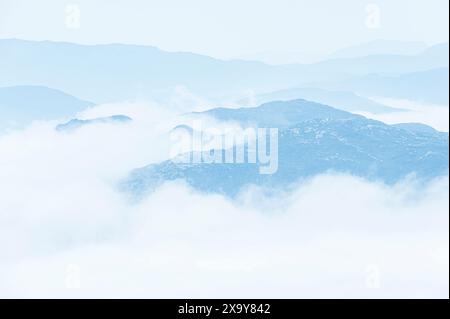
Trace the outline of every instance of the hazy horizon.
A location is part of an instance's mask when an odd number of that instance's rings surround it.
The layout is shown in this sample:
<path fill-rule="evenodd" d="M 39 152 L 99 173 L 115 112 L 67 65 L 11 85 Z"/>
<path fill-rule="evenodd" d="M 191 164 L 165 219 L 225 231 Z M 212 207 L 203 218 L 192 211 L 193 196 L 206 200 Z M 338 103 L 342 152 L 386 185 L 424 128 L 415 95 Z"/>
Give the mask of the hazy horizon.
<path fill-rule="evenodd" d="M 309 63 L 325 58 L 334 52 L 347 47 L 356 46 L 378 40 L 424 43 L 429 46 L 437 43 L 448 42 L 448 2 L 443 0 L 423 1 L 387 1 L 365 2 L 353 0 L 345 5 L 327 1 L 316 1 L 312 2 L 285 0 L 275 2 L 247 1 L 243 3 L 235 1 L 217 2 L 213 4 L 208 1 L 196 0 L 188 3 L 178 0 L 162 1 L 158 0 L 148 1 L 135 0 L 114 2 L 77 0 L 73 2 L 65 1 L 56 4 L 51 0 L 36 2 L 21 0 L 0 0 L 0 38 L 14 38 L 37 41 L 59 41 L 83 44 L 100 44 L 117 43 L 154 46 L 166 51 L 180 51 L 201 54 L 221 59 L 245 59 L 262 61 L 273 64 L 292 63 Z M 71 25 L 70 19 L 77 19 L 77 25 Z M 311 37 L 312 30 L 315 36 Z"/>

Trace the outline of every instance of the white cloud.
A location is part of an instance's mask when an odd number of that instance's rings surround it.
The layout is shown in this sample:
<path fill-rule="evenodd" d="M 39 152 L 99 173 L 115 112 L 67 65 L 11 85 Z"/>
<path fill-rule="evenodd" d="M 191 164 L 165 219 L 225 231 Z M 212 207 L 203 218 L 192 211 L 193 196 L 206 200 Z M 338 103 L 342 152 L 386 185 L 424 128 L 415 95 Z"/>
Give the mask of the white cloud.
<path fill-rule="evenodd" d="M 426 124 L 440 131 L 449 132 L 449 105 L 442 105 L 426 104 L 418 102 L 401 99 L 381 98 L 372 98 L 372 99 L 385 105 L 397 108 L 404 109 L 405 111 L 376 114 L 365 112 L 358 112 L 358 114 L 390 124 L 404 123 L 413 122 Z"/>
<path fill-rule="evenodd" d="M 165 158 L 168 154 L 164 131 L 172 125 L 170 115 L 161 117 L 157 105 L 109 105 L 90 110 L 85 117 L 119 113 L 137 117 L 133 123 L 122 125 L 101 124 L 83 128 L 71 134 L 58 134 L 53 129 L 54 123 L 37 123 L 25 131 L 0 137 L 0 296 L 7 297 L 235 297 L 448 297 L 449 238 L 448 207 L 448 176 L 435 180 L 424 187 L 412 181 L 405 181 L 394 186 L 372 183 L 347 175 L 323 175 L 298 185 L 292 192 L 279 194 L 275 199 L 262 197 L 260 188 L 250 188 L 234 202 L 220 196 L 199 194 L 180 182 L 166 184 L 140 203 L 132 204 L 114 186 L 131 169 Z"/>

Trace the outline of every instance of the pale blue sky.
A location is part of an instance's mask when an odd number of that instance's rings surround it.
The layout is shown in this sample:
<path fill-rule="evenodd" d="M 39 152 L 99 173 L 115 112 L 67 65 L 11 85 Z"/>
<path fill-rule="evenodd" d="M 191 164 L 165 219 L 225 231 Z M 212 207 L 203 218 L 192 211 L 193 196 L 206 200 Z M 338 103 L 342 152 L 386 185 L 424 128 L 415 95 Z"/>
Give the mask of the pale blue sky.
<path fill-rule="evenodd" d="M 225 0 L 118 0 L 114 1 L 100 0 L 39 0 L 0 0 L 0 38 L 16 38 L 38 40 L 56 40 L 91 44 L 116 42 L 152 45 L 171 51 L 191 51 L 221 58 L 248 57 L 269 53 L 304 56 L 305 60 L 347 46 L 379 39 L 388 39 L 408 41 L 424 41 L 429 44 L 448 41 L 449 0 L 378 0 L 374 1 L 352 0 L 337 1 L 333 0 Z M 80 29 L 66 28 L 66 8 L 67 4 L 77 4 L 80 9 Z M 366 22 L 368 18 L 367 4 L 376 4 L 380 10 L 379 28 L 369 28 Z"/>

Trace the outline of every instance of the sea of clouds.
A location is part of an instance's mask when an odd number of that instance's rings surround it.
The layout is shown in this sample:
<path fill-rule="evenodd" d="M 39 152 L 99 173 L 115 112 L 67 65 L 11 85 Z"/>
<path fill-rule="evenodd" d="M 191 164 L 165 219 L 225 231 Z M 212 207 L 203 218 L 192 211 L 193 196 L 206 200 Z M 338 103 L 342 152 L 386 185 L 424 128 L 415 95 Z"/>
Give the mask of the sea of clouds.
<path fill-rule="evenodd" d="M 406 99 L 398 99 L 378 97 L 372 97 L 373 100 L 382 104 L 403 110 L 399 111 L 387 113 L 374 114 L 367 112 L 357 112 L 360 114 L 367 117 L 384 122 L 388 124 L 406 123 L 410 122 L 415 123 L 422 123 L 430 126 L 439 131 L 445 132 L 449 132 L 449 105 L 440 105 L 408 100 Z"/>
<path fill-rule="evenodd" d="M 0 297 L 113 297 L 196 298 L 229 297 L 237 298 L 320 297 L 430 297 L 449 298 L 449 176 L 440 177 L 424 186 L 411 178 L 392 186 L 371 182 L 350 175 L 326 174 L 301 182 L 291 191 L 269 197 L 257 186 L 247 188 L 234 201 L 219 195 L 206 195 L 195 191 L 181 181 L 167 183 L 138 203 L 130 201 L 129 195 L 119 192 L 117 185 L 132 169 L 161 161 L 169 156 L 170 142 L 167 132 L 178 123 L 177 115 L 160 105 L 148 103 L 120 103 L 98 106 L 80 114 L 78 118 L 92 118 L 124 113 L 134 119 L 131 123 L 90 125 L 70 133 L 60 133 L 53 129 L 59 122 L 37 122 L 23 131 L 12 132 L 0 136 Z"/>

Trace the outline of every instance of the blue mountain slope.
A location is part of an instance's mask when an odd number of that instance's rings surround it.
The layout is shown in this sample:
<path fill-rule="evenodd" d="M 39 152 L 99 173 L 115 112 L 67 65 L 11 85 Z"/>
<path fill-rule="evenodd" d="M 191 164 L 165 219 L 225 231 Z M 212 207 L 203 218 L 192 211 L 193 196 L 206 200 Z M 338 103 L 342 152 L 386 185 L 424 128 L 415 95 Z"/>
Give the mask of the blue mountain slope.
<path fill-rule="evenodd" d="M 81 100 L 58 90 L 48 88 L 39 86 L 17 86 L 15 87 L 6 87 L 0 88 L 0 130 L 10 128 L 21 128 L 29 124 L 35 120 L 48 120 L 57 119 L 63 117 L 73 116 L 77 113 L 93 105 L 91 102 Z"/>
<path fill-rule="evenodd" d="M 349 173 L 369 179 L 393 183 L 412 173 L 420 179 L 425 180 L 448 173 L 448 134 L 442 133 L 411 129 L 389 125 L 345 112 L 327 106 L 300 100 L 295 101 L 267 103 L 257 108 L 233 110 L 227 109 L 215 109 L 207 112 L 222 119 L 239 121 L 244 124 L 257 124 L 261 127 L 268 126 L 280 128 L 279 137 L 279 160 L 278 171 L 272 175 L 261 175 L 256 164 L 179 164 L 171 160 L 134 170 L 122 185 L 123 189 L 140 197 L 165 181 L 181 179 L 200 191 L 221 193 L 234 197 L 245 185 L 254 184 L 269 187 L 285 187 L 301 179 L 329 171 Z M 271 122 L 270 114 L 274 115 Z"/>
<path fill-rule="evenodd" d="M 201 114 L 210 116 L 222 121 L 235 121 L 240 123 L 245 126 L 255 126 L 264 127 L 285 128 L 300 122 L 315 119 L 334 120 L 352 118 L 359 118 L 363 116 L 357 115 L 303 99 L 298 99 L 293 101 L 276 101 L 265 103 L 257 107 L 246 107 L 235 109 L 221 108 L 217 108 L 202 112 L 195 112 L 192 114 Z"/>

